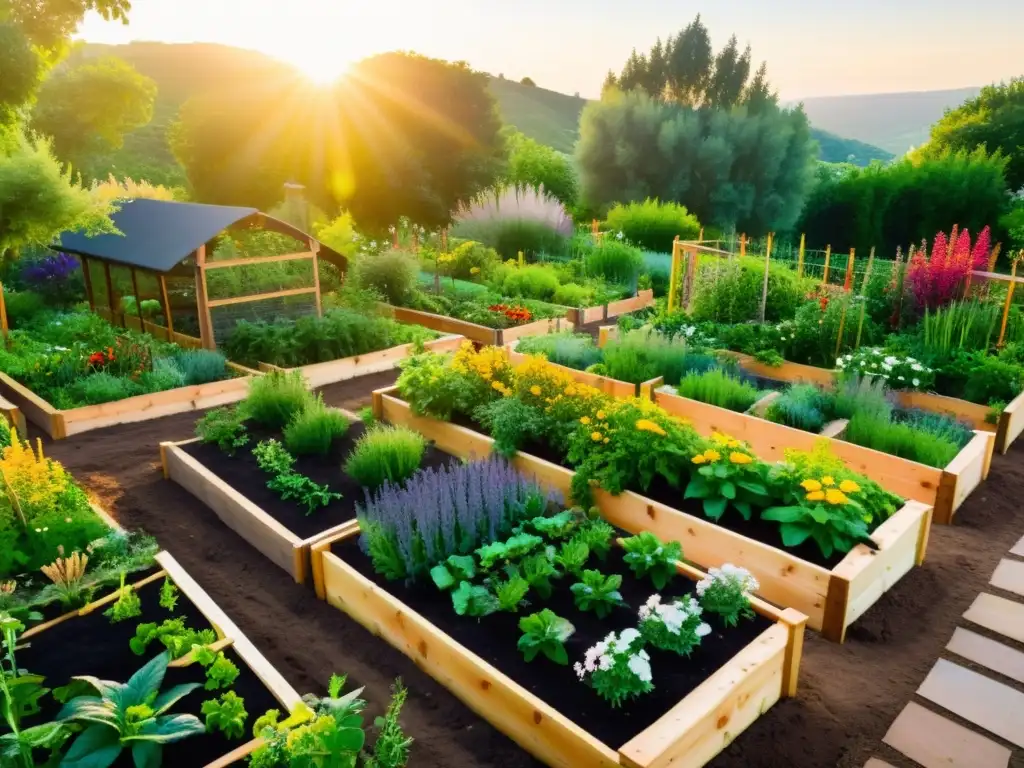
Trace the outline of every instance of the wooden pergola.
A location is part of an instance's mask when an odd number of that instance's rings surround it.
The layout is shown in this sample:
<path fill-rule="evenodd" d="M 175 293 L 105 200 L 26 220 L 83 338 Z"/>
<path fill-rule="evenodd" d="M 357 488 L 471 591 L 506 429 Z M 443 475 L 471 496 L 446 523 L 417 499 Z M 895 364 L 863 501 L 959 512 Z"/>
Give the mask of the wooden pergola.
<path fill-rule="evenodd" d="M 301 295 L 313 295 L 318 316 L 322 311 L 318 259 L 324 258 L 333 263 L 343 272 L 347 270 L 347 262 L 344 256 L 324 246 L 307 233 L 252 208 L 234 207 L 138 199 L 124 202 L 111 219 L 121 234 L 86 235 L 81 233 L 64 233 L 51 249 L 77 256 L 81 260 L 86 292 L 91 310 L 115 323 L 120 314 L 120 322 L 128 328 L 129 319 L 115 304 L 111 266 L 129 268 L 138 319 L 131 318 L 131 325 L 185 346 L 217 347 L 210 310 L 217 307 Z M 312 262 L 312 286 L 250 295 L 210 299 L 207 287 L 207 271 L 217 269 L 302 260 Z M 210 242 L 225 230 L 245 227 L 257 227 L 289 236 L 306 245 L 306 251 L 281 255 L 213 261 L 207 258 Z M 169 277 L 186 277 L 194 281 L 200 339 L 175 333 L 167 283 Z M 166 328 L 145 321 L 137 276 L 140 272 L 153 275 L 157 280 Z M 90 267 L 92 262 L 102 267 L 107 307 L 98 306 Z"/>

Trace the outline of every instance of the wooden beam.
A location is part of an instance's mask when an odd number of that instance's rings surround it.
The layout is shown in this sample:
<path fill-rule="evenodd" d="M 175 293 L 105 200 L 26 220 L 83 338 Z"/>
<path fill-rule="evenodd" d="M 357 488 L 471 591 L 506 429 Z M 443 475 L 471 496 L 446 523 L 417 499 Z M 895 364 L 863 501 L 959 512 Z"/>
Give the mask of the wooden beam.
<path fill-rule="evenodd" d="M 207 300 L 206 302 L 208 309 L 217 307 L 257 301 L 290 296 L 305 295 L 316 293 L 318 288 L 312 287 L 310 288 L 290 289 L 277 291 L 264 294 L 259 294 L 213 300 Z"/>
<path fill-rule="evenodd" d="M 826 246 L 826 250 L 823 274 L 822 284 L 828 284 L 829 271 L 831 252 L 831 246 L 830 244 Z"/>
<path fill-rule="evenodd" d="M 140 322 L 140 331 L 145 333 L 145 322 L 141 305 L 142 299 L 139 290 L 136 270 L 133 266 L 130 271 L 131 277 L 132 287 L 135 297 L 137 314 Z"/>
<path fill-rule="evenodd" d="M 319 274 L 319 243 L 312 238 L 309 238 L 309 245 L 312 256 L 313 276 L 314 283 L 316 312 L 318 317 L 322 317 L 323 313 L 322 307 L 320 277 Z"/>
<path fill-rule="evenodd" d="M 1003 312 L 999 337 L 997 344 L 997 349 L 1002 349 L 1004 345 L 1009 312 L 1012 302 L 1014 291 L 1016 284 L 1016 274 L 1019 261 L 1015 258 L 1012 265 L 1010 278 L 1011 278 L 1007 293 Z"/>
<path fill-rule="evenodd" d="M 165 276 L 161 274 L 158 277 L 161 294 L 161 299 L 163 304 L 165 321 L 168 333 L 168 340 L 173 341 L 174 330 L 173 325 L 172 312 L 170 304 Z"/>
<path fill-rule="evenodd" d="M 107 300 L 108 308 L 111 314 L 112 322 L 118 313 L 115 306 L 113 289 L 109 262 L 104 261 L 103 265 L 105 285 L 107 293 Z M 122 314 L 121 326 L 124 326 L 124 319 Z"/>
<path fill-rule="evenodd" d="M 209 270 L 230 267 L 271 263 L 278 262 L 315 259 L 315 254 L 312 249 L 308 252 L 296 253 L 266 257 L 256 257 L 237 259 L 222 261 L 211 261 L 205 263 L 205 269 Z M 315 244 L 315 240 L 310 242 Z"/>
<path fill-rule="evenodd" d="M 209 304 L 207 283 L 205 271 L 206 265 L 206 248 L 204 244 L 196 252 L 195 282 L 198 318 L 200 329 L 200 336 L 203 348 L 213 350 L 216 346 Z"/>
<path fill-rule="evenodd" d="M 91 312 L 95 312 L 95 301 L 88 259 L 83 256 L 79 256 L 82 270 L 84 283 L 87 295 L 88 304 Z"/>
<path fill-rule="evenodd" d="M 9 329 L 5 302 L 3 285 L 0 282 L 0 333 L 3 337 L 5 346 L 8 341 L 9 335 Z"/>

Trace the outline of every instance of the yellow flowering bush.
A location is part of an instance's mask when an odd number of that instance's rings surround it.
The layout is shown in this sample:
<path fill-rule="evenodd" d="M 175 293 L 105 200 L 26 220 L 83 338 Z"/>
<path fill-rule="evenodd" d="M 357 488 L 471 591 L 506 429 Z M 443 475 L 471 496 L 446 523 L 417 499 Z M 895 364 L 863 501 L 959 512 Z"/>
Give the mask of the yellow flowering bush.
<path fill-rule="evenodd" d="M 746 521 L 751 519 L 755 508 L 763 508 L 772 502 L 766 479 L 769 467 L 756 459 L 749 447 L 744 443 L 730 436 L 715 432 L 709 439 L 699 444 L 690 459 L 692 475 L 684 493 L 685 499 L 701 499 L 705 516 L 713 520 L 719 520 L 730 506 L 738 511 Z"/>
<path fill-rule="evenodd" d="M 440 353 L 425 353 L 407 358 L 399 363 L 401 374 L 396 382 L 401 396 L 409 402 L 412 409 L 417 415 L 428 415 L 444 420 L 450 420 L 455 413 L 471 416 L 475 409 L 490 402 L 513 394 L 513 372 L 506 353 L 501 348 L 485 347 L 478 352 L 468 340 L 450 357 Z"/>
<path fill-rule="evenodd" d="M 92 511 L 84 494 L 76 485 L 60 464 L 46 458 L 40 441 L 35 448 L 19 439 L 15 430 L 11 430 L 11 443 L 0 451 L 0 578 L 16 574 L 24 570 L 33 570 L 51 562 L 57 557 L 62 545 L 68 552 L 85 548 L 91 541 L 104 535 L 108 530 L 105 525 Z"/>

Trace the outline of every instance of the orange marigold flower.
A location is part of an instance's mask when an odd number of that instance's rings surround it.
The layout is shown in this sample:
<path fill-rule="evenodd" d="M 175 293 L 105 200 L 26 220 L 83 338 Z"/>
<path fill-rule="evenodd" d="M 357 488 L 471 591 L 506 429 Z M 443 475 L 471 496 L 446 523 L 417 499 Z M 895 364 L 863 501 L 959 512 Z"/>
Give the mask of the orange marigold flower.
<path fill-rule="evenodd" d="M 530 387 L 530 393 L 536 396 L 540 396 L 542 390 L 539 385 L 534 385 Z"/>
<path fill-rule="evenodd" d="M 698 454 L 691 459 L 692 463 L 697 464 L 703 464 L 707 462 L 706 457 L 702 454 Z"/>
<path fill-rule="evenodd" d="M 844 505 L 849 502 L 849 498 L 841 490 L 835 489 L 830 489 L 825 492 L 825 499 L 829 504 L 838 505 Z"/>
<path fill-rule="evenodd" d="M 586 416 L 584 416 L 580 418 L 580 423 L 584 425 L 588 425 L 591 423 L 591 419 Z"/>
<path fill-rule="evenodd" d="M 717 461 L 721 459 L 721 455 L 718 451 L 713 449 L 709 449 L 704 452 L 704 456 L 708 461 L 713 462 Z"/>
<path fill-rule="evenodd" d="M 822 484 L 827 487 L 835 486 L 835 481 L 833 477 L 829 476 L 825 476 L 821 478 Z"/>
<path fill-rule="evenodd" d="M 805 491 L 812 492 L 821 491 L 822 485 L 818 480 L 812 479 L 808 479 L 801 482 L 801 487 L 803 487 Z"/>

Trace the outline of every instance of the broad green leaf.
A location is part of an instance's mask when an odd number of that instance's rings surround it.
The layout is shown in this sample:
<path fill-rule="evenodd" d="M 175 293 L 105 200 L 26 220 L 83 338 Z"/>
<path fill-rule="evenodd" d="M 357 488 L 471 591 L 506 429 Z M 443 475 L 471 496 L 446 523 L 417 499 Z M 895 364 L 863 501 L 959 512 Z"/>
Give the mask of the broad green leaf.
<path fill-rule="evenodd" d="M 721 484 L 720 489 L 721 494 L 727 499 L 731 500 L 736 498 L 737 490 L 735 484 L 730 481 L 726 481 Z"/>
<path fill-rule="evenodd" d="M 198 683 L 190 683 L 175 686 L 168 690 L 158 695 L 151 706 L 154 710 L 156 715 L 161 715 L 182 698 L 202 685 Z"/>
<path fill-rule="evenodd" d="M 51 748 L 57 745 L 68 735 L 64 722 L 52 722 L 21 730 L 19 739 L 21 743 L 36 749 Z"/>
<path fill-rule="evenodd" d="M 117 723 L 117 711 L 113 702 L 90 696 L 81 696 L 73 699 L 65 704 L 59 712 L 56 719 L 61 721 L 72 720 L 87 720 L 99 723 Z"/>
<path fill-rule="evenodd" d="M 471 556 L 467 555 L 452 555 L 447 558 L 448 567 L 458 580 L 469 580 L 475 577 L 477 571 L 475 559 Z"/>
<path fill-rule="evenodd" d="M 122 750 L 117 731 L 112 728 L 101 725 L 92 725 L 87 728 L 75 739 L 70 748 L 61 761 L 61 768 L 107 768 L 114 763 Z"/>
<path fill-rule="evenodd" d="M 703 500 L 703 507 L 706 517 L 716 521 L 720 519 L 724 513 L 728 504 L 728 499 L 720 497 L 710 499 Z"/>
<path fill-rule="evenodd" d="M 796 547 L 803 543 L 811 534 L 812 529 L 803 525 L 790 523 L 783 523 L 780 528 L 783 544 L 787 547 Z"/>
<path fill-rule="evenodd" d="M 163 744 L 176 742 L 193 735 L 197 735 L 205 732 L 205 726 L 196 716 L 189 714 L 178 714 L 161 716 L 144 724 L 138 736 L 134 737 L 126 737 L 124 741 L 135 740 L 144 740 Z"/>
<path fill-rule="evenodd" d="M 772 507 L 761 512 L 761 519 L 783 523 L 793 523 L 804 519 L 806 513 L 803 507 L 797 506 L 788 506 L 784 507 Z"/>
<path fill-rule="evenodd" d="M 812 536 L 826 558 L 830 557 L 833 553 L 834 549 L 829 529 L 825 528 L 817 527 L 812 530 Z"/>
<path fill-rule="evenodd" d="M 729 469 L 727 465 L 721 464 L 717 464 L 713 466 L 713 472 L 715 477 L 719 479 L 723 479 L 727 478 L 729 474 Z"/>
<path fill-rule="evenodd" d="M 748 492 L 758 496 L 768 496 L 768 489 L 764 484 L 757 482 L 743 480 L 737 482 L 737 485 Z"/>
<path fill-rule="evenodd" d="M 733 500 L 733 506 L 739 511 L 743 518 L 747 521 L 751 520 L 752 516 L 752 508 L 749 502 L 742 500 Z"/>
<path fill-rule="evenodd" d="M 121 706 L 122 709 L 143 703 L 160 689 L 169 663 L 171 659 L 170 652 L 165 652 L 155 657 L 133 674 L 126 684 L 124 692 L 124 700 Z"/>
<path fill-rule="evenodd" d="M 688 499 L 692 498 L 703 499 L 708 495 L 709 490 L 709 486 L 705 478 L 699 475 L 693 477 L 688 484 L 684 493 L 684 498 Z"/>
<path fill-rule="evenodd" d="M 812 519 L 817 523 L 821 525 L 827 524 L 830 520 L 831 516 L 827 509 L 819 504 L 809 509 L 809 513 Z"/>
<path fill-rule="evenodd" d="M 430 575 L 437 588 L 442 591 L 446 591 L 452 588 L 457 583 L 454 577 L 445 565 L 439 564 L 430 569 Z"/>
<path fill-rule="evenodd" d="M 150 741 L 135 741 L 132 746 L 132 756 L 135 768 L 160 768 L 162 761 L 162 745 L 156 742 Z"/>
<path fill-rule="evenodd" d="M 545 655 L 552 661 L 556 663 L 564 666 L 568 664 L 568 656 L 567 651 L 561 643 L 556 644 L 548 644 L 544 646 Z"/>

